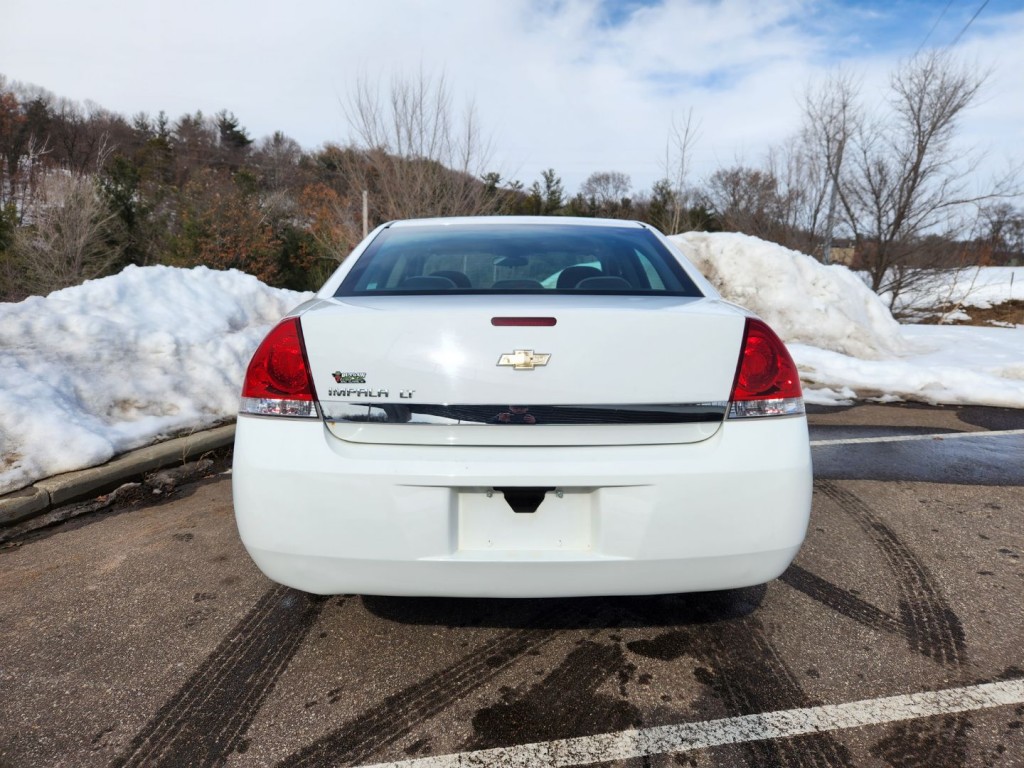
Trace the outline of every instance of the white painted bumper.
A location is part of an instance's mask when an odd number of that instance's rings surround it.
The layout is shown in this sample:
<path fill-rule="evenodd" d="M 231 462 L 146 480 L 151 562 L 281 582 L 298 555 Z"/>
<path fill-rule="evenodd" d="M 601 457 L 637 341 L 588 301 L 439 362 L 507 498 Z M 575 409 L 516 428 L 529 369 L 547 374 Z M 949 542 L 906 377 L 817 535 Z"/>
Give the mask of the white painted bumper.
<path fill-rule="evenodd" d="M 234 505 L 241 539 L 255 562 L 270 579 L 308 592 L 401 595 L 519 597 L 645 594 L 716 590 L 762 583 L 777 577 L 793 560 L 805 536 L 811 501 L 811 467 L 806 422 L 802 416 L 726 422 L 714 437 L 696 444 L 599 447 L 476 447 L 351 444 L 333 437 L 321 422 L 240 416 L 237 426 L 233 478 Z M 510 486 L 554 487 L 534 513 L 515 513 L 493 488 Z"/>

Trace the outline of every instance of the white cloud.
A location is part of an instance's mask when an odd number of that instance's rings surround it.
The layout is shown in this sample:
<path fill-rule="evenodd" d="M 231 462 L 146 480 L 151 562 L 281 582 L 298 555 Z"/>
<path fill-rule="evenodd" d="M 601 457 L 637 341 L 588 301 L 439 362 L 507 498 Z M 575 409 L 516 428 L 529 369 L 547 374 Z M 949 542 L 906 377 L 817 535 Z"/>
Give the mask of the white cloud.
<path fill-rule="evenodd" d="M 866 96 L 877 91 L 889 69 L 914 50 L 886 49 L 876 34 L 873 47 L 857 43 L 859 19 L 879 25 L 879 19 L 851 13 L 833 0 L 674 0 L 617 11 L 612 22 L 598 0 L 512 1 L 447 0 L 443 3 L 397 0 L 355 4 L 307 0 L 286 7 L 264 0 L 150 2 L 5 0 L 4 23 L 0 29 L 0 72 L 78 100 L 90 99 L 124 114 L 165 110 L 173 120 L 185 112 L 230 109 L 256 138 L 280 129 L 308 147 L 347 138 L 343 104 L 358 76 L 387 78 L 396 73 L 445 74 L 455 96 L 475 103 L 483 127 L 493 135 L 494 167 L 529 184 L 544 168 L 554 167 L 572 193 L 591 171 L 618 170 L 631 174 L 635 188 L 646 188 L 661 175 L 666 136 L 672 119 L 692 107 L 702 127 L 694 158 L 698 175 L 739 158 L 752 162 L 799 125 L 798 97 L 811 79 L 842 58 L 846 69 L 864 73 Z M 1019 155 L 1020 126 L 1024 120 L 1024 14 L 981 15 L 960 44 L 965 53 L 995 67 L 986 99 L 965 121 L 965 138 L 991 148 L 994 156 Z M 919 33 L 893 37 L 922 40 L 933 20 L 921 17 Z"/>

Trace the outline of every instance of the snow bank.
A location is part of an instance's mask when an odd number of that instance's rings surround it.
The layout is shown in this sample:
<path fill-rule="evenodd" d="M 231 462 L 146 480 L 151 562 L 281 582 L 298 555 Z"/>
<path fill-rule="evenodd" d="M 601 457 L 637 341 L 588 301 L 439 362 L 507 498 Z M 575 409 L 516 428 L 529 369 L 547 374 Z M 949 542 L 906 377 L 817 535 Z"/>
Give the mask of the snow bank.
<path fill-rule="evenodd" d="M 300 293 L 270 288 L 251 276 L 235 271 L 221 272 L 202 267 L 189 270 L 156 266 L 125 269 L 121 274 L 0 307 L 0 494 L 25 486 L 36 479 L 105 462 L 117 454 L 173 434 L 204 427 L 235 416 L 239 390 L 249 357 L 271 324 L 308 296 Z"/>
<path fill-rule="evenodd" d="M 937 404 L 976 404 L 1001 407 L 1024 408 L 1024 326 L 1015 329 L 961 326 L 912 325 L 903 327 L 903 336 L 915 353 L 894 359 L 865 361 L 809 346 L 796 344 L 789 347 L 801 373 L 805 399 L 810 403 L 829 404 L 855 399 L 876 398 L 884 401 L 907 400 Z"/>
<path fill-rule="evenodd" d="M 691 232 L 670 237 L 724 297 L 757 313 L 789 344 L 800 343 L 862 359 L 876 359 L 899 354 L 906 349 L 898 324 L 882 301 L 850 270 L 840 265 L 827 266 L 804 254 L 744 234 Z"/>

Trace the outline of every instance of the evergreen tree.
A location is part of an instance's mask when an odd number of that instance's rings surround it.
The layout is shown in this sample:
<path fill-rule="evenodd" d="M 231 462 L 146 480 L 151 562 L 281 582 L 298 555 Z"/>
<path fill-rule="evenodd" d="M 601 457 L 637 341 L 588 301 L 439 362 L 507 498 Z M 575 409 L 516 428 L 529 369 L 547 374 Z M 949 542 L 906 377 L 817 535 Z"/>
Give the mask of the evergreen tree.
<path fill-rule="evenodd" d="M 251 145 L 253 141 L 234 115 L 226 110 L 223 110 L 216 115 L 216 122 L 219 133 L 220 143 L 222 147 L 235 150 L 244 150 Z"/>
<path fill-rule="evenodd" d="M 553 215 L 559 212 L 562 208 L 564 204 L 564 189 L 561 180 L 552 167 L 542 172 L 543 184 L 543 196 L 542 215 Z"/>

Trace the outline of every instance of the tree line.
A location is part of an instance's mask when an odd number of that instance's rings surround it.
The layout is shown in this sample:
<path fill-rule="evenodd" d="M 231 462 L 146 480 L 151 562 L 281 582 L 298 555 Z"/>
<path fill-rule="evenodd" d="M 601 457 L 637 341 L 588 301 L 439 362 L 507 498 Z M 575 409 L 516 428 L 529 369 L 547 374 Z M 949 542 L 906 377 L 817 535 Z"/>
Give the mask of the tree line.
<path fill-rule="evenodd" d="M 457 112 L 445 77 L 393 78 L 388 84 L 359 80 L 346 107 L 352 141 L 307 150 L 280 131 L 256 141 L 232 112 L 122 116 L 89 102 L 82 104 L 0 77 L 0 300 L 13 301 L 116 272 L 130 264 L 239 268 L 270 284 L 302 290 L 315 289 L 363 236 L 363 191 L 370 227 L 391 219 L 451 215 L 571 215 L 637 219 L 670 233 L 693 229 L 745 232 L 828 260 L 836 244 L 845 244 L 876 290 L 897 298 L 924 271 L 969 263 L 1009 263 L 1024 257 L 1024 212 L 1013 205 L 1019 192 L 1019 167 L 979 187 L 974 186 L 978 159 L 959 155 L 954 141 L 962 113 L 975 101 L 986 77 L 939 53 L 927 53 L 901 66 L 891 77 L 886 110 L 868 111 L 853 77 L 836 74 L 806 92 L 801 130 L 758 162 L 725 166 L 698 182 L 691 178 L 689 156 L 700 132 L 692 113 L 669 129 L 663 177 L 648 190 L 633 191 L 629 175 L 613 170 L 594 171 L 572 196 L 553 167 L 528 186 L 492 170 L 488 140 L 473 109 Z"/>

